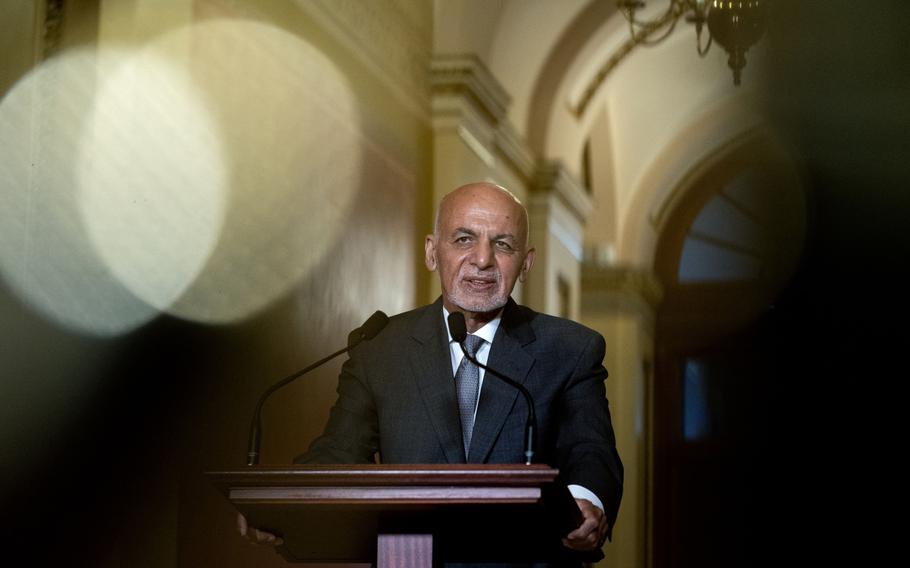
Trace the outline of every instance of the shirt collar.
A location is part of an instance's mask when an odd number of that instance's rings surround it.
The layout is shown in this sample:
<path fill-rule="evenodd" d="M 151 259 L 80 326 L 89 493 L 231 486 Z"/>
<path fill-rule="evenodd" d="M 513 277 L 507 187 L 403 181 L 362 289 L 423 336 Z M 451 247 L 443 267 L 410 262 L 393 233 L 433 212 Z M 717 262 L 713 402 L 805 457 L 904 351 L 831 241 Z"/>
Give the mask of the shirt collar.
<path fill-rule="evenodd" d="M 502 319 L 502 312 L 501 310 L 498 316 L 476 331 L 474 335 L 478 336 L 485 340 L 487 343 L 492 344 L 494 338 Z M 443 310 L 444 321 L 448 322 L 449 311 L 443 306 L 442 310 Z M 446 328 L 449 344 L 454 341 L 446 323 Z"/>

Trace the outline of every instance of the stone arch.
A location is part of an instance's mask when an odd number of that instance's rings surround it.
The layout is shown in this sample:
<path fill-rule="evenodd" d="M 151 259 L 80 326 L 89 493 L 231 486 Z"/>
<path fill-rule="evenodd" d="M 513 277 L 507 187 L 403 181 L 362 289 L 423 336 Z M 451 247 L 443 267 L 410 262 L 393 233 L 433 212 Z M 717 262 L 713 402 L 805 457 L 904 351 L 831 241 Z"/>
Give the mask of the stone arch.
<path fill-rule="evenodd" d="M 637 184 L 630 192 L 631 198 L 619 219 L 619 240 L 616 248 L 618 261 L 641 267 L 650 267 L 653 263 L 658 236 L 671 205 L 677 202 L 685 192 L 685 188 L 707 168 L 723 158 L 725 148 L 737 144 L 737 140 L 753 136 L 760 129 L 761 119 L 752 113 L 746 101 L 733 99 L 703 112 L 689 123 L 663 150 L 649 166 Z"/>

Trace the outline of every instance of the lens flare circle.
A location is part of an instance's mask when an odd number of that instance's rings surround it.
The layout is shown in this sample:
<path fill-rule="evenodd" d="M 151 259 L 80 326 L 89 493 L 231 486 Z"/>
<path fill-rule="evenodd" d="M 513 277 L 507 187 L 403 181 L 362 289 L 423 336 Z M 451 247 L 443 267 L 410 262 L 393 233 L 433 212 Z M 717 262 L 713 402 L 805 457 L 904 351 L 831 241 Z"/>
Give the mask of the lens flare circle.
<path fill-rule="evenodd" d="M 168 52 L 185 45 L 192 45 L 190 72 L 219 127 L 225 162 L 227 209 L 219 240 L 203 270 L 168 311 L 183 318 L 212 323 L 227 323 L 250 317 L 291 292 L 301 281 L 321 269 L 342 234 L 354 200 L 362 184 L 365 140 L 360 130 L 359 108 L 346 76 L 319 49 L 299 36 L 265 24 L 239 20 L 217 20 L 200 24 L 163 40 L 149 49 Z"/>
<path fill-rule="evenodd" d="M 181 60 L 170 59 L 161 50 L 143 49 L 105 66 L 104 79 L 79 149 L 78 174 L 81 214 L 92 245 L 113 276 L 136 296 L 159 311 L 167 311 L 200 274 L 216 244 L 224 216 L 225 169 L 221 156 L 220 137 L 204 102 Z"/>
<path fill-rule="evenodd" d="M 234 20 L 215 20 L 171 31 L 134 50 L 68 51 L 48 60 L 17 84 L 0 103 L 0 274 L 17 296 L 36 311 L 65 326 L 95 334 L 110 335 L 127 332 L 163 312 L 194 321 L 220 323 L 242 320 L 267 307 L 324 266 L 337 244 L 358 193 L 364 184 L 364 153 L 369 144 L 361 131 L 359 109 L 348 79 L 323 52 L 301 37 L 262 23 Z"/>
<path fill-rule="evenodd" d="M 130 330 L 156 316 L 157 310 L 134 295 L 114 277 L 95 251 L 81 222 L 78 190 L 74 182 L 87 119 L 91 115 L 98 81 L 105 73 L 98 52 L 70 51 L 48 60 L 21 79 L 0 103 L 0 272 L 11 290 L 24 304 L 47 319 L 72 330 L 100 335 L 114 335 Z"/>

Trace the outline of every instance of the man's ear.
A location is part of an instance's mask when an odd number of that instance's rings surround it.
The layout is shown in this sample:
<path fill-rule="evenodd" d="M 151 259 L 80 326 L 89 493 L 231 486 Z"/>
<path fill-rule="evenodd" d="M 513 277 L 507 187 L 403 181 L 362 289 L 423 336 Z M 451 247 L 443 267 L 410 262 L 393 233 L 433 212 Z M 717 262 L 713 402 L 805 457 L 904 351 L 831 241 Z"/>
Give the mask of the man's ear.
<path fill-rule="evenodd" d="M 536 251 L 534 248 L 530 248 L 526 254 L 524 261 L 523 261 L 521 270 L 519 274 L 519 281 L 523 283 L 525 282 L 528 273 L 533 265 L 536 253 Z"/>
<path fill-rule="evenodd" d="M 436 250 L 436 237 L 432 234 L 428 234 L 425 239 L 425 265 L 430 272 L 435 271 L 437 267 Z"/>

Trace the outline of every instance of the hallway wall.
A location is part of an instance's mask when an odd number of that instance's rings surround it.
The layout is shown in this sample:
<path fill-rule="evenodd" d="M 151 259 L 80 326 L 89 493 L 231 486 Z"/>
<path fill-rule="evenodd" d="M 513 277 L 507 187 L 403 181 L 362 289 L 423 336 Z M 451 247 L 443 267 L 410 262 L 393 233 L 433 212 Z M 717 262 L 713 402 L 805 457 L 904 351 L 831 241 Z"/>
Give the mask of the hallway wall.
<path fill-rule="evenodd" d="M 34 545 L 34 562 L 64 562 L 76 556 L 96 566 L 208 566 L 283 565 L 273 550 L 253 548 L 237 536 L 230 507 L 201 472 L 244 464 L 248 419 L 264 387 L 345 344 L 347 334 L 377 308 L 392 314 L 417 305 L 422 275 L 422 236 L 429 221 L 430 148 L 428 66 L 431 48 L 432 6 L 423 1 L 370 4 L 367 18 L 360 7 L 327 2 L 200 0 L 67 2 L 60 31 L 63 48 L 29 68 L 29 45 L 44 30 L 43 3 L 33 2 L 19 17 L 27 33 L 0 59 L 6 91 L 0 103 L 0 200 L 0 324 L 2 331 L 0 397 L 12 406 L 2 414 L 4 462 L 20 464 L 4 470 L 0 491 L 7 528 L 22 535 L 20 546 Z M 321 429 L 333 398 L 340 359 L 280 393 L 264 409 L 263 463 L 289 463 Z"/>

